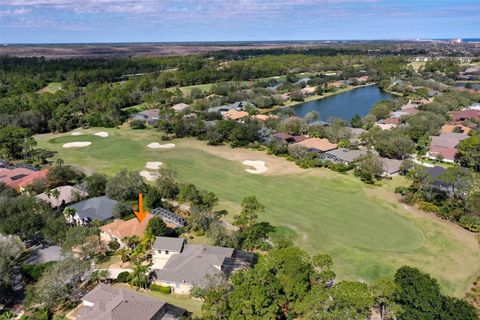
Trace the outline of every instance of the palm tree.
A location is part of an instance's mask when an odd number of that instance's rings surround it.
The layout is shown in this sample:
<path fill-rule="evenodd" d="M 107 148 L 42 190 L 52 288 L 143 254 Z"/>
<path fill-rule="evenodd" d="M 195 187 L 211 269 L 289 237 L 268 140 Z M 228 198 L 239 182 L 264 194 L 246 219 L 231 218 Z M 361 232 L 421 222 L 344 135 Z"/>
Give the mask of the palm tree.
<path fill-rule="evenodd" d="M 122 240 L 125 244 L 128 247 L 132 250 L 134 250 L 137 245 L 141 242 L 139 237 L 135 235 L 132 236 L 126 237 L 125 236 Z"/>
<path fill-rule="evenodd" d="M 131 260 L 131 251 L 129 249 L 123 248 L 121 249 L 120 249 L 118 253 L 121 255 L 121 259 L 123 263 L 125 263 Z"/>
<path fill-rule="evenodd" d="M 108 279 L 109 275 L 109 271 L 107 270 L 96 270 L 96 271 L 92 273 L 90 280 L 99 283 L 104 282 Z"/>
<path fill-rule="evenodd" d="M 58 158 L 55 162 L 56 165 L 61 166 L 64 164 L 64 160 L 59 158 L 59 160 Z"/>
<path fill-rule="evenodd" d="M 65 208 L 64 213 L 65 217 L 70 225 L 73 225 L 74 223 L 74 216 L 76 212 L 77 211 L 73 208 Z"/>
<path fill-rule="evenodd" d="M 134 265 L 134 266 L 133 270 L 130 276 L 130 282 L 129 280 L 130 285 L 134 286 L 139 288 L 146 289 L 149 287 L 150 281 L 149 272 L 150 265 L 143 265 L 139 262 L 137 260 L 133 261 Z"/>
<path fill-rule="evenodd" d="M 52 197 L 57 200 L 57 203 L 59 199 L 61 194 L 59 189 L 58 188 L 54 188 L 56 189 L 51 190 L 49 194 L 50 196 L 50 193 Z"/>

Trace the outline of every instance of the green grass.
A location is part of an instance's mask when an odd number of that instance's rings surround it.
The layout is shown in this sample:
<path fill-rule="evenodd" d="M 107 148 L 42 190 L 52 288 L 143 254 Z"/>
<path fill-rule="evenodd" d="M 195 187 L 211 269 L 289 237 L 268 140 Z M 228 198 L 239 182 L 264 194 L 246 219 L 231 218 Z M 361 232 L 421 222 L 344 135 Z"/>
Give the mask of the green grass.
<path fill-rule="evenodd" d="M 244 196 L 254 195 L 268 208 L 261 218 L 280 228 L 280 232 L 294 239 L 295 243 L 312 254 L 323 251 L 331 254 L 335 262 L 335 271 L 340 279 L 371 281 L 381 276 L 392 276 L 397 268 L 403 265 L 415 266 L 437 278 L 447 293 L 462 296 L 480 269 L 479 245 L 474 236 L 458 227 L 427 215 L 409 212 L 395 199 L 392 191 L 397 182 L 385 182 L 385 187 L 374 187 L 365 185 L 351 175 L 343 175 L 324 169 L 314 169 L 293 173 L 262 175 L 253 175 L 245 172 L 241 161 L 230 161 L 205 151 L 205 144 L 187 139 L 172 141 L 178 145 L 173 149 L 150 149 L 145 146 L 152 142 L 161 142 L 160 133 L 152 130 L 102 129 L 82 130 L 86 133 L 109 131 L 109 138 L 100 138 L 87 134 L 81 136 L 59 135 L 45 135 L 37 137 L 39 147 L 57 151 L 55 158 L 62 158 L 66 164 L 73 164 L 90 172 L 97 171 L 112 175 L 124 168 L 141 171 L 147 161 L 162 161 L 165 167 L 175 170 L 180 181 L 194 183 L 199 187 L 215 192 L 221 201 L 220 207 L 235 211 Z M 91 146 L 75 149 L 64 149 L 61 144 L 74 141 L 93 141 Z M 288 164 L 285 160 L 271 156 L 271 161 Z M 243 153 L 242 149 L 231 149 L 230 153 Z"/>
<path fill-rule="evenodd" d="M 59 82 L 51 82 L 45 87 L 38 91 L 40 93 L 46 93 L 46 92 L 54 94 L 56 92 L 60 90 L 61 90 L 61 83 Z"/>

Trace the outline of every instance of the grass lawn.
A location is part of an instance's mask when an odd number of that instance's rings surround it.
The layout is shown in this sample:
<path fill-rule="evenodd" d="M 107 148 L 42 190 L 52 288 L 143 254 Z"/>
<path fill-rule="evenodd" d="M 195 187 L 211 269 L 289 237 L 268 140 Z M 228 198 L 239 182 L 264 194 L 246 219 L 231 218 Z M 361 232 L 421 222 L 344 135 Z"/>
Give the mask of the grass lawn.
<path fill-rule="evenodd" d="M 153 291 L 136 291 L 137 293 L 157 298 L 164 301 L 168 303 L 184 309 L 190 312 L 195 316 L 199 316 L 201 312 L 202 301 L 193 299 L 188 296 L 172 294 L 164 294 L 159 292 Z M 121 288 L 125 288 L 131 290 L 135 290 L 126 284 L 118 283 L 113 285 L 114 287 Z"/>
<path fill-rule="evenodd" d="M 93 128 L 81 131 L 85 134 L 80 136 L 46 134 L 37 137 L 39 147 L 57 151 L 55 158 L 62 158 L 66 164 L 75 165 L 89 172 L 98 171 L 113 175 L 121 169 L 143 170 L 147 161 L 162 161 L 165 167 L 175 170 L 180 181 L 195 183 L 198 187 L 215 192 L 221 201 L 220 207 L 233 211 L 238 210 L 238 205 L 245 196 L 255 195 L 268 209 L 260 218 L 282 228 L 283 233 L 292 235 L 297 245 L 311 253 L 324 252 L 331 254 L 335 262 L 335 271 L 340 279 L 371 281 L 382 276 L 392 276 L 397 268 L 403 265 L 415 266 L 437 278 L 446 292 L 461 297 L 480 270 L 479 244 L 474 235 L 456 226 L 401 204 L 391 190 L 404 182 L 399 180 L 385 181 L 383 187 L 365 185 L 350 174 L 344 175 L 325 169 L 302 169 L 282 158 L 267 155 L 265 152 L 231 148 L 227 146 L 211 147 L 200 141 L 189 139 L 174 140 L 176 147 L 172 149 L 150 149 L 145 146 L 152 142 L 161 142 L 159 132 L 152 130 L 134 130 L 124 127 L 118 129 Z M 269 169 L 265 175 L 255 175 L 246 172 L 242 160 L 264 160 Z M 62 144 L 75 141 L 92 141 L 91 146 L 75 149 L 63 149 Z M 90 134 L 99 131 L 108 131 L 110 136 L 104 139 Z"/>
<path fill-rule="evenodd" d="M 38 93 L 52 93 L 52 94 L 60 90 L 61 90 L 61 83 L 59 82 L 51 82 L 45 87 L 39 90 Z"/>

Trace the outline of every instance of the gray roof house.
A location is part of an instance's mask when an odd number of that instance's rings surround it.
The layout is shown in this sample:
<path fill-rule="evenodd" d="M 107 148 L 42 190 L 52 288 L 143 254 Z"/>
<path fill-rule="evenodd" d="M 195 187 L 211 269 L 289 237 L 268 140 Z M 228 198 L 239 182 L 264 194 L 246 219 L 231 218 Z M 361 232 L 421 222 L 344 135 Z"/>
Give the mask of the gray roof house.
<path fill-rule="evenodd" d="M 88 199 L 72 205 L 71 205 L 66 208 L 72 208 L 75 210 L 75 214 L 73 218 L 77 223 L 81 224 L 85 224 L 90 222 L 94 220 L 105 221 L 113 218 L 113 208 L 117 205 L 118 201 L 109 198 L 105 196 Z"/>
<path fill-rule="evenodd" d="M 356 150 L 351 150 L 343 148 L 338 148 L 340 149 L 336 149 L 329 151 L 325 152 L 325 156 L 326 155 L 332 158 L 335 162 L 350 163 L 354 162 L 355 161 L 360 157 L 364 155 L 368 154 L 368 151 Z"/>
<path fill-rule="evenodd" d="M 116 288 L 102 284 L 99 284 L 82 298 L 82 303 L 78 309 L 72 314 L 72 318 L 79 320 L 168 320 L 178 319 L 185 314 L 185 310 L 170 305 L 161 300 L 139 294 L 127 289 Z"/>
<path fill-rule="evenodd" d="M 170 286 L 175 293 L 184 294 L 188 294 L 194 285 L 200 285 L 204 284 L 207 277 L 224 273 L 229 274 L 238 269 L 248 267 L 252 264 L 253 256 L 247 253 L 230 248 L 217 247 L 198 244 L 187 244 L 185 240 L 180 238 L 157 237 L 152 247 L 152 258 L 153 262 L 152 269 L 154 272 L 154 282 L 161 285 Z"/>
<path fill-rule="evenodd" d="M 381 158 L 383 168 L 384 172 L 384 176 L 390 176 L 398 174 L 400 171 L 401 164 L 403 163 L 403 160 L 392 159 L 386 158 Z"/>

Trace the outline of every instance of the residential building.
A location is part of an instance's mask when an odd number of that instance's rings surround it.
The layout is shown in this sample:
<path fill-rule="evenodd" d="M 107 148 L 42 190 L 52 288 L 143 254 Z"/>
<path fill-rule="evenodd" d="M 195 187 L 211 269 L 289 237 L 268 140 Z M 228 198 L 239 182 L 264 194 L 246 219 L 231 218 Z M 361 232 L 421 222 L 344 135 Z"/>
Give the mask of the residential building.
<path fill-rule="evenodd" d="M 80 200 L 88 196 L 87 192 L 76 187 L 66 185 L 68 186 L 61 186 L 53 189 L 49 192 L 45 192 L 40 194 L 36 196 L 36 198 L 44 201 L 50 204 L 51 208 L 57 208 Z"/>
<path fill-rule="evenodd" d="M 172 109 L 177 112 L 181 112 L 188 108 L 190 106 L 187 104 L 183 103 L 179 103 L 174 105 L 173 104 Z"/>
<path fill-rule="evenodd" d="M 87 224 L 94 220 L 103 221 L 109 220 L 113 218 L 113 213 L 114 209 L 118 202 L 105 196 L 88 199 L 72 205 L 71 205 L 66 208 L 72 208 L 75 212 L 72 217 L 66 217 L 69 222 L 78 224 L 82 225 Z"/>
<path fill-rule="evenodd" d="M 123 239 L 126 237 L 136 236 L 140 238 L 143 236 L 147 228 L 149 222 L 154 216 L 151 214 L 147 214 L 145 218 L 140 222 L 135 218 L 125 221 L 120 219 L 116 219 L 112 222 L 101 227 L 100 228 L 100 239 L 103 243 L 107 244 L 114 240 L 115 240 L 119 243 L 121 247 L 127 247 L 123 241 Z"/>
<path fill-rule="evenodd" d="M 228 111 L 224 114 L 224 118 L 230 120 L 239 121 L 244 118 L 249 116 L 248 112 L 242 111 L 238 111 L 234 109 Z"/>
<path fill-rule="evenodd" d="M 5 185 L 18 191 L 23 192 L 25 189 L 27 187 L 33 183 L 38 180 L 45 179 L 48 173 L 48 169 L 37 171 L 32 169 L 21 167 L 5 167 L 0 169 L 0 182 L 5 184 Z"/>
<path fill-rule="evenodd" d="M 274 134 L 273 133 L 273 138 L 277 141 L 285 143 L 291 143 L 295 142 L 295 139 L 292 137 L 294 136 L 287 133 L 279 132 L 278 132 Z"/>
<path fill-rule="evenodd" d="M 117 288 L 103 284 L 99 284 L 82 298 L 82 304 L 70 315 L 70 319 L 79 320 L 167 320 L 180 319 L 186 312 L 185 310 L 168 304 L 161 300 L 141 294 L 135 292 L 131 290 L 121 288 Z"/>
<path fill-rule="evenodd" d="M 453 163 L 455 159 L 455 156 L 457 151 L 456 146 L 463 140 L 468 138 L 468 135 L 463 133 L 447 132 L 446 133 L 442 133 L 438 136 L 432 136 L 429 150 L 426 156 L 431 159 L 435 160 L 441 158 L 443 161 Z"/>
<path fill-rule="evenodd" d="M 386 158 L 381 158 L 383 168 L 384 172 L 383 176 L 392 176 L 397 175 L 400 171 L 401 166 L 403 162 L 403 160 L 392 159 Z"/>
<path fill-rule="evenodd" d="M 443 133 L 450 133 L 455 131 L 456 130 L 460 131 L 460 133 L 467 134 L 472 130 L 472 129 L 461 124 L 446 124 L 442 126 L 441 131 Z"/>
<path fill-rule="evenodd" d="M 157 237 L 152 247 L 152 260 L 153 264 L 151 268 L 153 271 L 154 283 L 165 286 L 170 286 L 173 292 L 180 294 L 189 294 L 193 286 L 204 284 L 208 277 L 218 275 L 223 273 L 228 275 L 239 269 L 250 267 L 253 262 L 253 254 L 247 253 L 230 248 L 217 247 L 199 244 L 187 244 L 185 239 L 177 238 Z"/>
<path fill-rule="evenodd" d="M 300 145 L 305 147 L 311 151 L 318 152 L 326 152 L 337 148 L 337 144 L 331 143 L 328 139 L 322 138 L 324 139 L 318 138 L 309 138 L 304 140 L 297 143 L 296 144 L 296 145 Z"/>
<path fill-rule="evenodd" d="M 469 109 L 467 110 L 457 111 L 453 111 L 451 112 L 452 120 L 455 121 L 463 121 L 472 119 L 473 120 L 480 120 L 480 110 L 473 109 Z"/>
<path fill-rule="evenodd" d="M 135 119 L 144 120 L 148 122 L 150 124 L 155 124 L 159 119 L 159 110 L 157 109 L 149 109 L 140 112 L 136 114 L 131 118 Z"/>
<path fill-rule="evenodd" d="M 327 159 L 334 162 L 349 164 L 355 162 L 358 158 L 367 154 L 368 154 L 368 151 L 362 150 L 351 150 L 343 148 L 339 148 L 334 150 L 328 151 L 323 154 L 330 158 Z"/>

